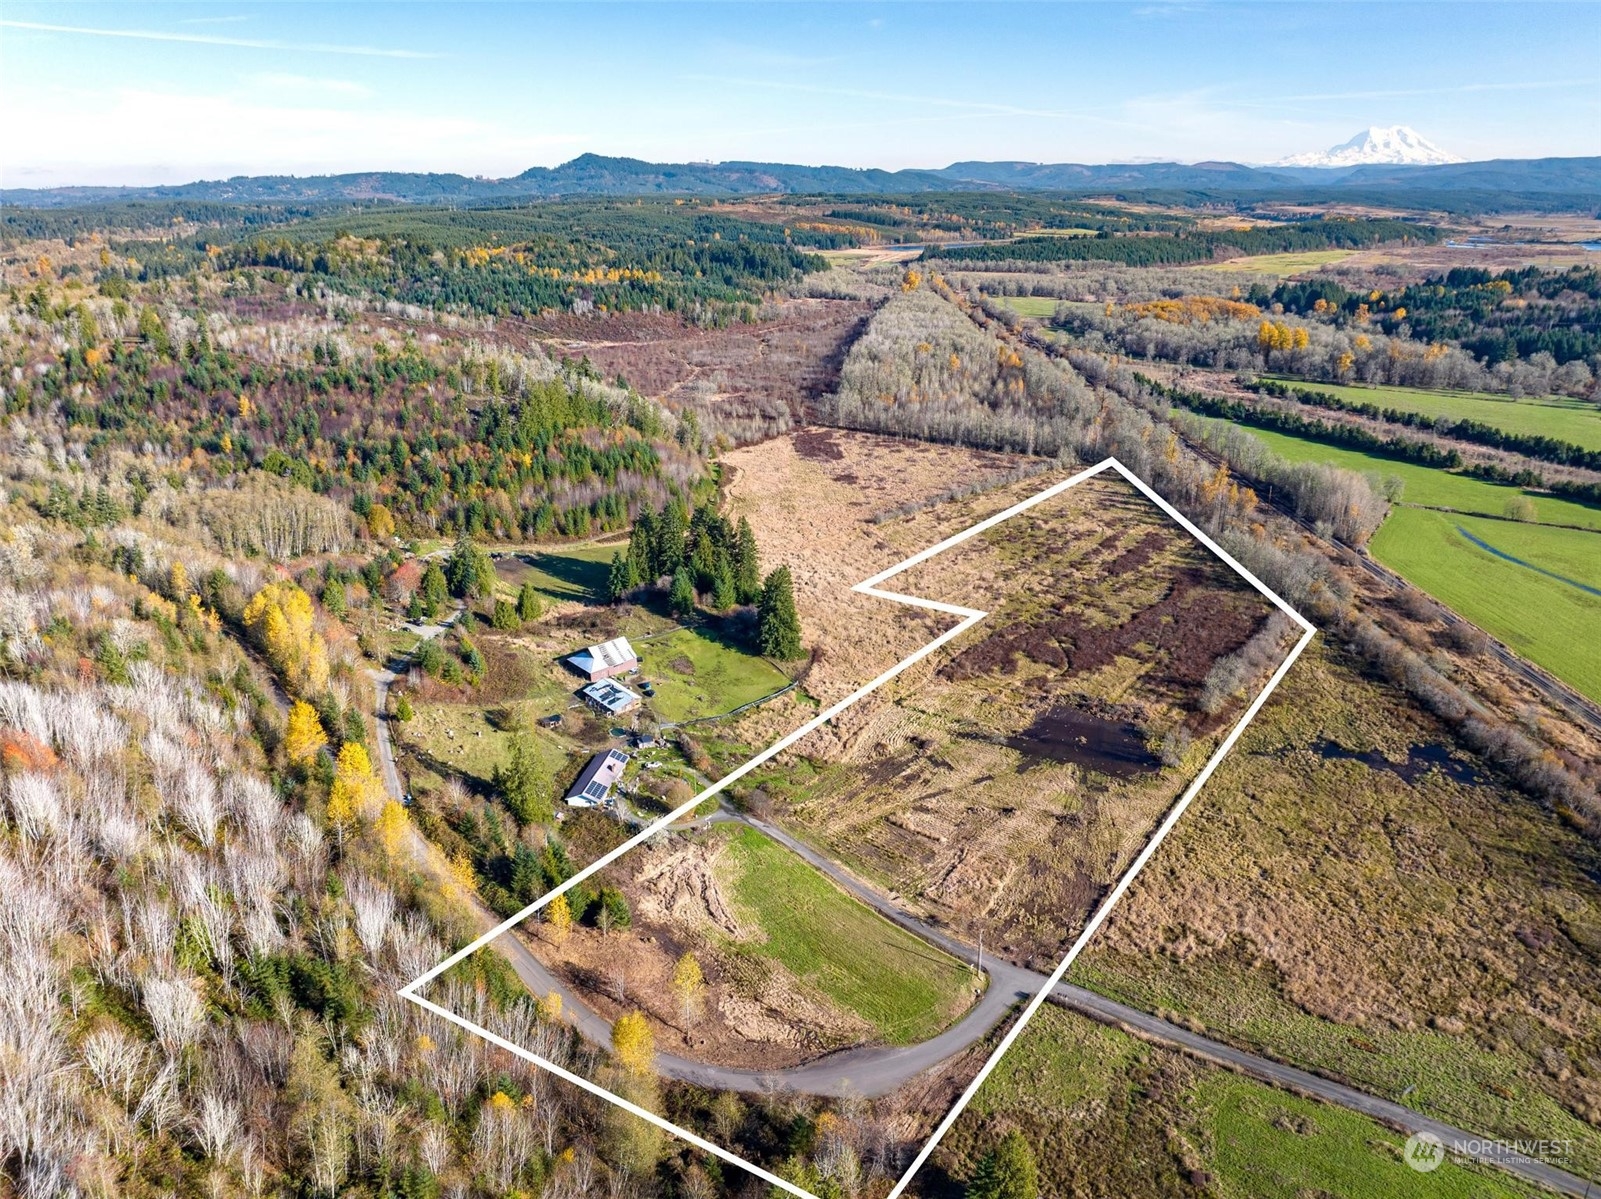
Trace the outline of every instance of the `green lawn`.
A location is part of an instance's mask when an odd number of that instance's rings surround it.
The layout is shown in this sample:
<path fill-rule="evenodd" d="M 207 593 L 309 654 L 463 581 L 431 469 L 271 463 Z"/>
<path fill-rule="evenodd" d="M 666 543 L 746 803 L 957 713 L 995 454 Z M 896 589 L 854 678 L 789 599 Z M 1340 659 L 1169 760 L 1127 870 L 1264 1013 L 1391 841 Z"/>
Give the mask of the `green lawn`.
<path fill-rule="evenodd" d="M 1474 420 L 1514 434 L 1547 436 L 1580 445 L 1592 450 L 1601 450 L 1601 405 L 1560 397 L 1514 400 L 1508 397 L 1482 393 L 1439 391 L 1390 386 L 1336 385 L 1271 376 L 1285 383 L 1311 390 L 1327 391 L 1353 402 L 1363 402 L 1431 416 Z"/>
<path fill-rule="evenodd" d="M 1522 493 L 1533 499 L 1540 523 L 1577 526 L 1601 530 L 1601 509 L 1440 470 L 1357 451 L 1336 447 L 1272 431 L 1241 425 L 1242 429 L 1257 438 L 1273 452 L 1289 460 L 1322 462 L 1367 474 L 1400 478 L 1404 484 L 1402 502 L 1496 516 L 1503 515 L 1508 501 Z"/>
<path fill-rule="evenodd" d="M 1601 598 L 1497 556 L 1471 543 L 1457 531 L 1459 526 L 1504 553 L 1591 587 L 1601 587 L 1601 509 L 1424 467 L 1242 425 L 1276 454 L 1291 460 L 1323 462 L 1370 474 L 1399 477 L 1404 483 L 1402 505 L 1395 508 L 1369 544 L 1373 557 L 1586 695 L 1601 700 L 1601 640 L 1594 633 L 1601 624 Z M 1541 523 L 1529 524 L 1482 518 L 1502 515 L 1509 498 L 1528 493 Z"/>
<path fill-rule="evenodd" d="M 724 713 L 784 687 L 790 680 L 765 659 L 742 648 L 689 628 L 633 643 L 640 659 L 641 677 L 653 683 L 657 691 L 650 704 L 661 720 L 675 722 Z"/>
<path fill-rule="evenodd" d="M 513 595 L 524 583 L 530 580 L 547 601 L 574 600 L 587 603 L 605 603 L 610 561 L 613 554 L 626 544 L 599 545 L 590 543 L 539 551 L 522 551 L 515 557 L 497 559 L 497 573 L 508 595 Z"/>
<path fill-rule="evenodd" d="M 765 931 L 766 942 L 742 947 L 772 957 L 795 975 L 872 1024 L 885 1043 L 914 1044 L 933 1037 L 954 1022 L 974 999 L 974 976 L 966 966 L 896 926 L 846 894 L 800 858 L 753 829 L 741 827 L 729 836 L 730 851 L 739 872 L 734 897 L 752 925 Z"/>
<path fill-rule="evenodd" d="M 1459 526 L 1498 550 L 1591 587 L 1601 588 L 1601 534 L 1569 529 L 1527 525 L 1412 508 L 1395 509 L 1371 542 L 1372 556 L 1592 699 L 1601 699 L 1601 597 L 1493 555 L 1462 536 Z"/>

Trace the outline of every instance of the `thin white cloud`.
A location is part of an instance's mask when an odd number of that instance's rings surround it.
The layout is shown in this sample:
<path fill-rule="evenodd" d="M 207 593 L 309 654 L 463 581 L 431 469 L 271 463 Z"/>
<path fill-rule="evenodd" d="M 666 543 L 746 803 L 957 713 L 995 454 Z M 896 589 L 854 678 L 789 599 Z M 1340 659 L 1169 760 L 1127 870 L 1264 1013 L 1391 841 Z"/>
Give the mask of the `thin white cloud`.
<path fill-rule="evenodd" d="M 307 92 L 316 92 L 348 96 L 356 98 L 365 98 L 373 95 L 372 89 L 358 82 L 335 78 L 313 77 L 285 73 L 267 72 L 250 76 L 250 81 L 266 88 L 280 91 Z"/>
<path fill-rule="evenodd" d="M 267 39 L 236 38 L 219 35 L 150 30 L 116 29 L 62 25 L 6 19 L 0 19 L 0 27 L 63 34 L 284 51 L 405 59 L 435 59 L 443 56 L 432 52 L 327 43 L 298 43 Z"/>

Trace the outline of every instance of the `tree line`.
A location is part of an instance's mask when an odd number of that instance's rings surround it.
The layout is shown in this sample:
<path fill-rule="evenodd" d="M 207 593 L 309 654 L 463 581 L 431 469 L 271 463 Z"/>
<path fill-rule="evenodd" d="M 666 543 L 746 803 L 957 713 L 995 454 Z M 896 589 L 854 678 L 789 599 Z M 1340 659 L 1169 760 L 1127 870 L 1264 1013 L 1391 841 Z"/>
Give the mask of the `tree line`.
<path fill-rule="evenodd" d="M 1601 453 L 1570 442 L 1541 435 L 1515 433 L 1472 419 L 1429 415 L 1350 399 L 1325 391 L 1302 388 L 1274 380 L 1260 380 L 1244 384 L 1248 389 L 1269 396 L 1433 432 L 1444 436 L 1559 464 L 1601 471 Z"/>
<path fill-rule="evenodd" d="M 691 510 L 682 498 L 674 495 L 659 511 L 643 510 L 635 520 L 627 549 L 613 553 L 608 572 L 607 600 L 618 604 L 644 586 L 665 587 L 670 609 L 681 619 L 691 616 L 700 604 L 720 613 L 741 605 L 757 606 L 756 641 L 763 655 L 787 661 L 801 656 L 802 634 L 794 599 L 792 574 L 787 566 L 778 567 L 763 578 L 756 539 L 747 519 L 742 516 L 736 527 L 710 503 Z"/>

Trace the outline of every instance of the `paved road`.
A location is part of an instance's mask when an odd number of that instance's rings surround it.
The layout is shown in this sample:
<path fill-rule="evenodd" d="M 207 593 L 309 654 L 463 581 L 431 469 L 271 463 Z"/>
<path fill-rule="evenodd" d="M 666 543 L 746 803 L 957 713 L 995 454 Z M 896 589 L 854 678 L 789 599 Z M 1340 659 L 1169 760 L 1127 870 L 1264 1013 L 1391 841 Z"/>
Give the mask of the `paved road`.
<path fill-rule="evenodd" d="M 829 1096 L 857 1095 L 870 1098 L 886 1094 L 984 1038 L 1048 981 L 1047 976 L 993 958 L 983 963 L 987 984 L 979 1001 L 960 1021 L 935 1038 L 907 1047 L 871 1046 L 833 1054 L 798 1067 L 776 1072 L 714 1066 L 667 1054 L 657 1054 L 656 1067 L 664 1076 L 710 1088 L 759 1093 L 778 1083 L 802 1093 Z M 1064 983 L 1053 989 L 1049 1000 L 1091 1018 L 1280 1087 L 1358 1112 L 1405 1133 L 1431 1133 L 1454 1153 L 1484 1161 L 1560 1194 L 1580 1197 L 1601 1196 L 1601 1188 L 1553 1165 L 1500 1149 L 1483 1138 L 1395 1103 L 1300 1069 L 1230 1046 L 1077 986 Z M 974 949 L 910 914 L 823 855 L 771 823 L 724 809 L 710 820 L 745 822 L 789 849 L 881 915 L 962 961 L 974 961 Z M 535 995 L 560 994 L 564 1016 L 588 1041 L 609 1046 L 611 1023 L 589 1007 L 532 952 L 519 933 L 511 930 L 494 941 L 525 986 Z M 388 685 L 400 675 L 384 670 L 370 672 L 375 684 L 379 754 L 385 785 L 396 798 L 402 793 L 385 717 Z M 438 868 L 433 849 L 413 824 L 413 852 L 420 866 L 434 874 Z M 486 930 L 500 922 L 492 912 L 474 899 L 478 920 Z M 439 625 L 421 635 L 436 636 L 446 627 Z"/>

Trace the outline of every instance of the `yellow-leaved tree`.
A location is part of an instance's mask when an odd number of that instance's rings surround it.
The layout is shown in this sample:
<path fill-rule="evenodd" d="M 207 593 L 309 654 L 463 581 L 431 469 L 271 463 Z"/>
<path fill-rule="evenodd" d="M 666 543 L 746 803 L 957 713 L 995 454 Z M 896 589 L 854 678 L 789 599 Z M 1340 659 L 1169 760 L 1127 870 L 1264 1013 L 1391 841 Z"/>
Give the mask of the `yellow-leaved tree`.
<path fill-rule="evenodd" d="M 315 709 L 306 701 L 296 701 L 290 709 L 285 738 L 285 750 L 291 761 L 303 764 L 312 761 L 327 742 L 327 738 Z"/>
<path fill-rule="evenodd" d="M 571 909 L 565 893 L 556 896 L 545 908 L 545 921 L 551 940 L 558 945 L 563 944 L 569 936 L 573 923 Z"/>
<path fill-rule="evenodd" d="M 243 622 L 273 666 L 297 695 L 317 695 L 327 688 L 329 677 L 327 646 L 315 626 L 315 610 L 310 596 L 292 582 L 276 582 L 265 586 L 251 598 L 243 613 Z"/>
<path fill-rule="evenodd" d="M 368 818 L 383 799 L 382 787 L 373 770 L 370 759 L 364 747 L 356 741 L 347 741 L 341 748 L 336 762 L 335 777 L 330 790 L 329 807 L 331 820 L 337 802 L 341 812 L 349 812 L 351 817 Z"/>
<path fill-rule="evenodd" d="M 702 970 L 693 953 L 687 952 L 678 959 L 670 984 L 672 990 L 678 1002 L 686 1025 L 700 1013 L 706 984 Z"/>
<path fill-rule="evenodd" d="M 384 803 L 375 826 L 380 842 L 387 857 L 392 860 L 400 858 L 405 852 L 409 828 L 409 818 L 403 805 L 398 800 L 388 799 Z"/>
<path fill-rule="evenodd" d="M 654 1055 L 654 1037 L 644 1013 L 636 1010 L 620 1017 L 614 1025 L 612 1035 L 612 1049 L 619 1063 L 630 1073 L 641 1075 L 651 1072 Z"/>

